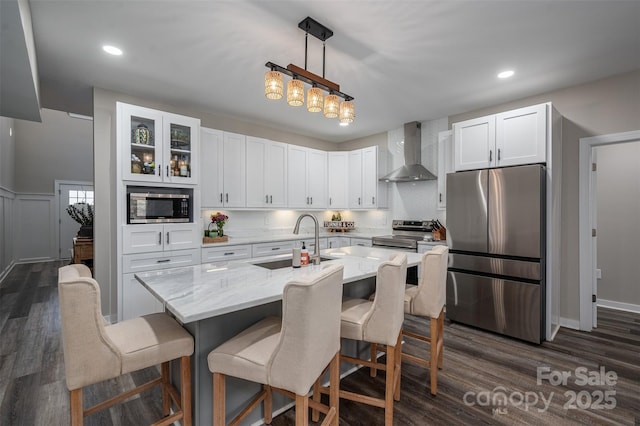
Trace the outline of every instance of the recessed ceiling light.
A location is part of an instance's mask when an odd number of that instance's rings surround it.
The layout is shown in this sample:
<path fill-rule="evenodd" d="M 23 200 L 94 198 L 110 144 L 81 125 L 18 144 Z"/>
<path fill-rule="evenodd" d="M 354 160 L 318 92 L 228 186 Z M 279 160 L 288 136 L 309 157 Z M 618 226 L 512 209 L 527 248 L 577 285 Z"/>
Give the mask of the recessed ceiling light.
<path fill-rule="evenodd" d="M 501 79 L 505 79 L 513 76 L 514 75 L 514 71 L 512 70 L 508 70 L 501 72 L 496 76 Z"/>
<path fill-rule="evenodd" d="M 345 127 L 349 125 L 349 123 L 347 122 L 340 122 L 339 125 L 343 127 Z"/>
<path fill-rule="evenodd" d="M 114 55 L 119 56 L 123 54 L 123 51 L 120 49 L 114 46 L 109 45 L 105 45 L 102 47 L 104 51 L 112 55 Z"/>

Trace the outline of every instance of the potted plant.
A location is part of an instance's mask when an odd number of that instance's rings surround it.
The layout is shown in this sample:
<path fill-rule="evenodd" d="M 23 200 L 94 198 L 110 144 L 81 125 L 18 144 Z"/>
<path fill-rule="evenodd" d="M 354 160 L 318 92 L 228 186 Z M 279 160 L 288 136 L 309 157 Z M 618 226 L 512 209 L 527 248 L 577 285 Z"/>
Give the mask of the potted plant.
<path fill-rule="evenodd" d="M 77 234 L 78 237 L 93 238 L 93 226 L 94 216 L 93 205 L 81 202 L 67 206 L 66 210 L 67 212 L 73 220 L 80 224 L 80 228 Z"/>
<path fill-rule="evenodd" d="M 229 218 L 228 216 L 220 212 L 216 212 L 216 214 L 212 214 L 211 217 L 211 221 L 216 224 L 217 232 L 218 237 L 222 237 L 224 235 L 223 228 L 226 222 Z"/>

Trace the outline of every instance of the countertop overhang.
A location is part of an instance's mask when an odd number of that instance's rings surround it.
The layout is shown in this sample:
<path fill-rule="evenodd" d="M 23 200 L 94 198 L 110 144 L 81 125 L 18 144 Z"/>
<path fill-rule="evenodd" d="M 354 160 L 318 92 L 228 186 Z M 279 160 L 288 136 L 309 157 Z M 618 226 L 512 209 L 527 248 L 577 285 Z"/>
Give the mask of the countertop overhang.
<path fill-rule="evenodd" d="M 343 283 L 349 283 L 376 276 L 378 266 L 397 250 L 389 249 L 353 246 L 340 248 L 321 250 L 321 255 L 333 258 L 318 265 L 310 265 L 296 269 L 289 267 L 275 270 L 271 270 L 255 265 L 262 262 L 290 257 L 290 254 L 233 261 L 210 263 L 192 266 L 145 272 L 135 274 L 136 279 L 164 304 L 165 308 L 184 324 L 276 301 L 281 300 L 284 287 L 290 280 L 308 276 L 331 263 L 338 263 L 344 265 Z M 422 254 L 404 252 L 408 257 L 408 267 L 419 265 Z"/>

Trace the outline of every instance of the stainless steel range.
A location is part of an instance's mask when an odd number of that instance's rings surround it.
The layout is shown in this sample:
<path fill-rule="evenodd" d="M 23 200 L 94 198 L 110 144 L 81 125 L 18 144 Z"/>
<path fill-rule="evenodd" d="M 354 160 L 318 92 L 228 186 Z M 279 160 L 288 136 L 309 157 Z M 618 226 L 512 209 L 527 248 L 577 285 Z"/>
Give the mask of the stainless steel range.
<path fill-rule="evenodd" d="M 418 247 L 418 241 L 423 241 L 425 236 L 430 236 L 434 228 L 434 221 L 430 220 L 417 221 L 411 220 L 392 220 L 392 235 L 378 236 L 372 238 L 372 245 L 375 246 L 399 249 L 416 252 Z"/>

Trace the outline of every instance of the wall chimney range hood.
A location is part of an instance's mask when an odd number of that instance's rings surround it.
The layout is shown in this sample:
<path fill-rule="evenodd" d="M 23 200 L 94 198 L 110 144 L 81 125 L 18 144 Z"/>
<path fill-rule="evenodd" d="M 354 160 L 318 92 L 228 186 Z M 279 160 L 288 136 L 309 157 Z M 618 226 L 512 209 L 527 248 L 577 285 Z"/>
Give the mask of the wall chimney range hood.
<path fill-rule="evenodd" d="M 424 167 L 421 163 L 421 124 L 417 122 L 404 123 L 404 151 L 405 165 L 399 168 L 379 179 L 380 181 L 389 182 L 409 182 L 431 180 L 437 180 L 436 176 Z"/>

